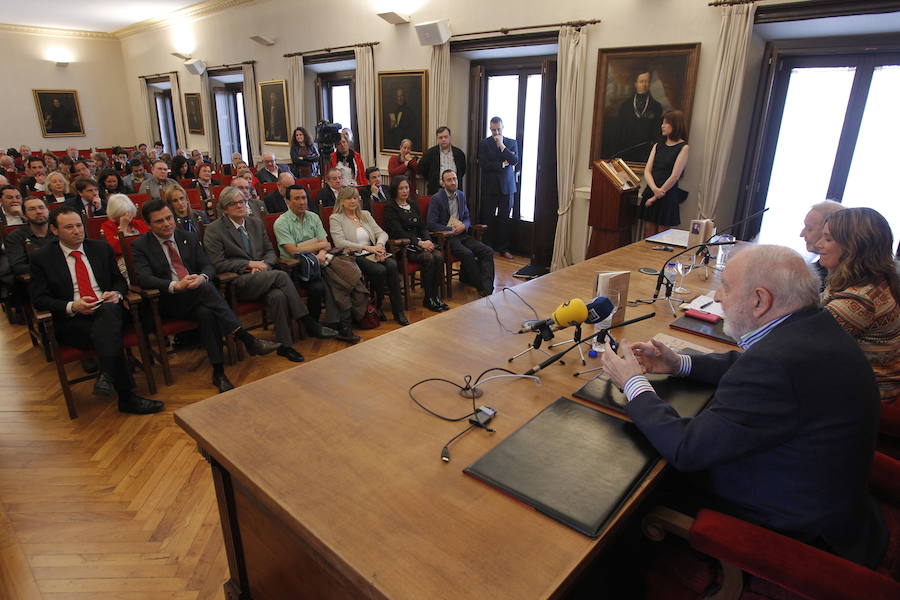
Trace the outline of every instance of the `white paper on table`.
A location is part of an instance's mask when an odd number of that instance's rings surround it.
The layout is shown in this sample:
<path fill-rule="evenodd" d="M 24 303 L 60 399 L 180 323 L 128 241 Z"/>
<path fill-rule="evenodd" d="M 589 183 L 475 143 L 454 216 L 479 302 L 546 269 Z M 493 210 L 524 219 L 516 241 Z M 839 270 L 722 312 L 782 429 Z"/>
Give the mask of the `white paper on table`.
<path fill-rule="evenodd" d="M 724 318 L 724 312 L 721 303 L 715 301 L 711 296 L 701 295 L 694 298 L 691 302 L 681 304 L 679 308 L 680 310 L 685 311 L 691 309 L 691 308 L 704 311 Z M 708 304 L 708 306 L 703 306 Z"/>

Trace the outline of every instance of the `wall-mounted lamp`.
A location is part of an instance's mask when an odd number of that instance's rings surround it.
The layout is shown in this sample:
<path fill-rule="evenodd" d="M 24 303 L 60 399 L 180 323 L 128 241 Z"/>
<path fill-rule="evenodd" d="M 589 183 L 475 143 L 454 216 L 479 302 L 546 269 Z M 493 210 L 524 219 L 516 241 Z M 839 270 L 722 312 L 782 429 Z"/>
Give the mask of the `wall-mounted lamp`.
<path fill-rule="evenodd" d="M 74 54 L 66 48 L 62 47 L 52 47 L 46 49 L 44 53 L 44 58 L 49 61 L 55 63 L 57 67 L 67 67 L 72 62 L 74 62 Z"/>
<path fill-rule="evenodd" d="M 57 62 L 55 63 L 57 67 L 66 67 L 70 64 L 67 62 Z"/>
<path fill-rule="evenodd" d="M 182 53 L 176 52 L 172 52 L 171 55 L 178 58 L 183 61 L 186 61 L 191 59 L 191 57 Z"/>
<path fill-rule="evenodd" d="M 378 16 L 387 22 L 394 25 L 407 24 L 410 22 L 410 15 L 402 15 L 392 11 L 388 12 L 377 13 L 377 17 Z"/>
<path fill-rule="evenodd" d="M 275 40 L 269 38 L 261 35 L 255 35 L 250 37 L 251 40 L 261 45 L 266 46 L 271 46 L 275 45 Z"/>

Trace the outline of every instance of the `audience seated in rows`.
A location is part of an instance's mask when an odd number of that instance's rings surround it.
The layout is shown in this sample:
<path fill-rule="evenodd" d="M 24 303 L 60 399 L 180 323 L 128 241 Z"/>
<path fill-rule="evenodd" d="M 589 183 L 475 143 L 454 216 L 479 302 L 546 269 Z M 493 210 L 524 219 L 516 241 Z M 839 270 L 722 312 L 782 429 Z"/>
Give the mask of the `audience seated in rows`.
<path fill-rule="evenodd" d="M 195 168 L 196 179 L 192 182 L 191 187 L 198 189 L 208 220 L 215 217 L 214 200 L 213 187 L 221 185 L 221 182 L 212 177 L 213 170 L 211 165 L 207 163 L 200 163 Z"/>
<path fill-rule="evenodd" d="M 24 275 L 29 273 L 29 261 L 27 245 L 30 244 L 33 250 L 39 250 L 58 239 L 49 227 L 49 209 L 43 198 L 29 197 L 23 202 L 24 214 L 27 226 L 19 228 L 12 232 L 5 238 L 4 243 L 13 274 L 18 275 Z"/>
<path fill-rule="evenodd" d="M 234 387 L 225 374 L 222 340 L 225 335 L 232 335 L 245 346 L 251 355 L 262 355 L 277 351 L 279 344 L 257 338 L 248 333 L 216 288 L 212 281 L 216 274 L 196 234 L 177 228 L 172 210 L 161 200 L 151 200 L 142 205 L 142 214 L 151 231 L 135 240 L 131 246 L 138 284 L 142 287 L 160 291 L 159 308 L 162 317 L 195 321 L 198 325 L 202 342 L 213 368 L 212 382 L 222 393 Z"/>
<path fill-rule="evenodd" d="M 289 187 L 295 185 L 295 177 L 289 172 L 280 172 L 278 176 L 276 189 L 263 198 L 266 209 L 269 214 L 279 214 L 287 211 L 287 205 L 286 192 Z"/>
<path fill-rule="evenodd" d="M 239 302 L 265 302 L 275 328 L 275 337 L 279 343 L 278 354 L 294 362 L 303 362 L 303 356 L 292 347 L 295 341 L 292 333 L 291 322 L 300 321 L 310 335 L 321 338 L 331 338 L 337 336 L 337 331 L 321 325 L 310 316 L 306 306 L 301 300 L 288 273 L 274 268 L 277 263 L 277 257 L 260 218 L 249 218 L 248 203 L 242 192 L 236 187 L 227 187 L 222 193 L 218 203 L 224 214 L 206 228 L 202 245 L 217 273 L 234 273 L 239 276 L 232 283 L 235 287 L 236 297 Z"/>

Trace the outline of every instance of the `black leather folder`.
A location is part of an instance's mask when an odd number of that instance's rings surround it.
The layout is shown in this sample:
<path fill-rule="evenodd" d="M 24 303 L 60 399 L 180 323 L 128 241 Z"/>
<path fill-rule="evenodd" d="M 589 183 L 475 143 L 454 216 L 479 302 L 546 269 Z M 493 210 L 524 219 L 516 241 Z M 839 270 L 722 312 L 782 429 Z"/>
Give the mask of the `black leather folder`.
<path fill-rule="evenodd" d="M 686 379 L 664 375 L 651 375 L 646 376 L 659 396 L 673 407 L 681 417 L 693 417 L 703 409 L 712 397 L 716 387 Z M 627 400 L 626 396 L 603 374 L 589 381 L 574 393 L 574 397 L 623 413 Z"/>
<path fill-rule="evenodd" d="M 589 537 L 597 537 L 607 521 L 620 507 L 660 457 L 633 424 L 571 400 L 561 397 L 463 471 L 532 506 L 537 510 Z"/>
<path fill-rule="evenodd" d="M 724 333 L 724 322 L 723 318 L 714 324 L 703 320 L 687 316 L 682 316 L 668 325 L 672 328 L 677 330 L 695 334 L 704 337 L 736 346 L 737 342 L 731 337 Z"/>

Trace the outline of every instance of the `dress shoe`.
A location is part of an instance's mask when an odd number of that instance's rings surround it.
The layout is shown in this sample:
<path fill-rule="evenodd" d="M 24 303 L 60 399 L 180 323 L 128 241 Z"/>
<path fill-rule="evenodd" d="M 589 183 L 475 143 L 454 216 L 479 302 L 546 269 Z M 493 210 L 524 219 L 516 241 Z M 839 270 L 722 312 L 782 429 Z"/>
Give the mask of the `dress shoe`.
<path fill-rule="evenodd" d="M 446 311 L 450 309 L 450 306 L 445 303 L 440 299 L 439 298 L 435 298 L 435 300 L 438 304 L 440 308 L 442 311 Z"/>
<path fill-rule="evenodd" d="M 400 326 L 406 326 L 410 324 L 409 320 L 404 313 L 402 311 L 394 313 L 394 317 L 395 321 L 397 321 Z"/>
<path fill-rule="evenodd" d="M 224 373 L 220 375 L 213 375 L 212 383 L 219 388 L 219 393 L 223 393 L 233 389 L 235 387 L 230 381 Z"/>
<path fill-rule="evenodd" d="M 512 254 L 508 251 L 504 251 L 500 253 L 503 258 L 508 259 L 512 259 L 514 258 Z"/>
<path fill-rule="evenodd" d="M 93 394 L 111 397 L 116 397 L 117 395 L 112 379 L 108 374 L 102 373 L 96 381 L 93 388 Z"/>
<path fill-rule="evenodd" d="M 164 408 L 164 404 L 159 401 L 143 398 L 133 394 L 125 401 L 119 401 L 118 406 L 119 411 L 124 413 L 139 414 L 150 414 L 159 412 Z"/>
<path fill-rule="evenodd" d="M 269 341 L 254 337 L 252 343 L 245 345 L 250 355 L 264 355 L 269 354 L 277 350 L 280 346 L 280 343 Z"/>
<path fill-rule="evenodd" d="M 349 328 L 345 328 L 340 330 L 335 338 L 337 340 L 343 341 L 354 344 L 360 341 L 361 338 L 357 335 Z"/>
<path fill-rule="evenodd" d="M 322 339 L 327 339 L 334 338 L 338 336 L 338 331 L 328 326 L 320 325 L 317 331 L 313 332 L 309 332 L 311 336 Z"/>
<path fill-rule="evenodd" d="M 81 364 L 82 368 L 87 374 L 91 374 L 96 373 L 99 369 L 99 365 L 97 359 L 93 357 L 82 359 Z"/>
<path fill-rule="evenodd" d="M 423 306 L 429 310 L 436 312 L 441 312 L 442 309 L 438 301 L 434 298 L 430 297 L 426 297 L 423 302 Z"/>
<path fill-rule="evenodd" d="M 303 362 L 305 357 L 293 348 L 289 346 L 283 345 L 278 348 L 277 353 L 280 356 L 284 357 L 293 362 Z"/>

